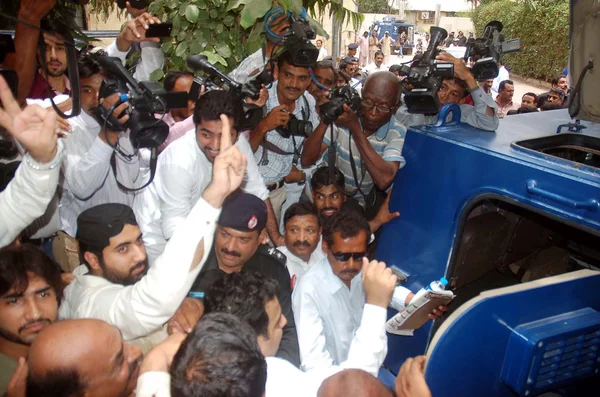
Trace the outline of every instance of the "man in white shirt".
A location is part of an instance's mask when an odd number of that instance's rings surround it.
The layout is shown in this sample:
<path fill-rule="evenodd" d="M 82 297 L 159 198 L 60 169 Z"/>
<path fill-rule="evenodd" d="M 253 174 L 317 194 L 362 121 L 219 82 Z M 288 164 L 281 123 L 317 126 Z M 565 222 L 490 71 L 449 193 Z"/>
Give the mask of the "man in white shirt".
<path fill-rule="evenodd" d="M 320 235 L 320 225 L 317 211 L 314 205 L 307 201 L 302 201 L 291 206 L 287 209 L 283 219 L 285 231 L 284 233 L 285 245 L 277 248 L 287 257 L 286 266 L 290 274 L 292 290 L 303 273 L 324 257 L 323 251 L 319 249 Z"/>
<path fill-rule="evenodd" d="M 328 56 L 328 53 L 325 47 L 323 47 L 323 42 L 321 39 L 317 39 L 316 42 L 316 46 L 319 50 L 318 59 L 317 57 L 317 62 L 321 61 L 326 57 Z"/>
<path fill-rule="evenodd" d="M 348 359 L 353 345 L 354 336 L 364 320 L 363 313 L 369 300 L 364 282 L 366 275 L 360 271 L 368 272 L 370 268 L 366 259 L 367 245 L 370 234 L 368 223 L 363 216 L 355 212 L 342 210 L 334 214 L 325 224 L 323 232 L 323 250 L 327 256 L 304 274 L 293 292 L 293 310 L 296 321 L 303 370 L 308 370 L 339 365 Z M 388 304 L 399 311 L 409 304 L 414 294 L 405 287 L 396 287 L 384 306 Z M 434 315 L 441 314 L 435 310 Z"/>
<path fill-rule="evenodd" d="M 382 51 L 377 51 L 374 56 L 374 62 L 370 64 L 365 68 L 365 72 L 369 75 L 376 72 L 381 71 L 387 71 L 388 67 L 383 63 L 384 59 L 384 55 Z"/>
<path fill-rule="evenodd" d="M 212 171 L 213 178 L 186 218 L 179 226 L 152 267 L 148 268 L 146 253 L 139 228 L 131 209 L 121 204 L 109 204 L 87 210 L 78 219 L 78 236 L 80 244 L 80 255 L 84 263 L 74 271 L 75 279 L 65 290 L 65 296 L 58 315 L 61 319 L 94 318 L 103 320 L 119 328 L 125 341 L 149 334 L 159 328 L 174 314 L 186 295 L 209 255 L 221 206 L 226 197 L 241 185 L 246 167 L 246 158 L 231 142 L 229 119 L 222 114 L 223 132 L 221 139 L 221 150 L 215 159 Z"/>
<path fill-rule="evenodd" d="M 261 351 L 267 360 L 266 397 L 286 396 L 291 397 L 315 397 L 322 382 L 328 377 L 347 368 L 355 368 L 362 369 L 376 375 L 387 352 L 387 339 L 385 331 L 386 307 L 392 295 L 397 278 L 382 263 L 374 261 L 365 265 L 364 280 L 368 303 L 365 305 L 362 323 L 353 337 L 348 359 L 340 365 L 303 372 L 284 359 L 274 357 L 282 337 L 282 329 L 287 321 L 282 312 L 278 299 L 278 285 L 276 281 L 254 273 L 231 273 L 214 283 L 207 292 L 204 302 L 206 316 L 213 316 L 217 313 L 229 313 L 251 326 L 255 333 Z M 166 387 L 171 379 L 167 375 L 159 372 L 148 372 L 141 375 L 138 382 L 137 397 L 166 397 L 170 395 Z M 176 360 L 171 371 L 176 377 L 174 382 L 180 384 L 178 375 L 185 362 L 191 359 L 190 354 L 178 354 L 180 360 Z M 147 368 L 156 371 L 168 371 L 167 360 L 159 358 L 154 364 L 144 362 L 142 372 Z M 197 337 L 204 318 L 188 339 Z"/>
<path fill-rule="evenodd" d="M 27 149 L 27 153 L 17 170 L 14 178 L 0 195 L 0 248 L 9 244 L 32 222 L 44 213 L 56 190 L 63 153 L 62 143 L 58 141 L 56 118 L 55 112 L 43 109 L 36 105 L 28 106 L 22 110 L 14 97 L 4 78 L 0 76 L 0 99 L 2 103 L 0 110 L 0 125 L 4 128 Z"/>
<path fill-rule="evenodd" d="M 222 124 L 219 118 L 221 114 L 227 115 L 233 128 L 230 139 L 247 158 L 248 166 L 241 186 L 243 190 L 260 198 L 270 208 L 268 191 L 260 174 L 251 149 L 245 137 L 238 133 L 238 127 L 243 118 L 242 100 L 229 91 L 221 90 L 212 90 L 200 97 L 194 111 L 194 123 L 196 127 L 168 146 L 160 155 L 154 180 L 136 199 L 134 207 L 139 224 L 144 236 L 144 241 L 151 264 L 161 254 L 166 244 L 186 217 L 209 184 L 214 160 L 220 152 L 220 138 L 222 134 Z"/>
<path fill-rule="evenodd" d="M 499 87 L 501 82 L 507 80 L 509 80 L 510 76 L 509 72 L 504 65 L 503 61 L 499 59 L 498 63 L 499 69 L 498 77 L 494 78 L 493 83 L 491 89 L 492 93 L 491 93 L 494 100 L 495 100 L 499 92 Z"/>

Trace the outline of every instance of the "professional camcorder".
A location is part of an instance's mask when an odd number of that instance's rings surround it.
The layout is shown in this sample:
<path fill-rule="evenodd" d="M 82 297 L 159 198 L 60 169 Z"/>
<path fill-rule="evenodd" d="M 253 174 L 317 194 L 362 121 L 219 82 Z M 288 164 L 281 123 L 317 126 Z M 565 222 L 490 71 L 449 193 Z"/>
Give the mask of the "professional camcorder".
<path fill-rule="evenodd" d="M 310 121 L 306 121 L 300 120 L 292 114 L 290 114 L 290 118 L 288 123 L 286 127 L 281 126 L 276 128 L 276 131 L 284 138 L 288 138 L 291 136 L 307 137 L 313 130 L 313 126 Z"/>
<path fill-rule="evenodd" d="M 294 66 L 308 67 L 314 65 L 318 59 L 319 50 L 310 41 L 316 38 L 315 32 L 310 25 L 305 9 L 303 8 L 300 16 L 295 16 L 288 12 L 288 19 L 290 24 L 290 28 L 283 36 L 279 36 L 272 32 L 269 27 L 272 22 L 284 12 L 283 8 L 279 6 L 273 8 L 266 14 L 264 22 L 267 40 L 269 40 L 284 47 L 284 51 L 288 51 L 291 56 L 291 61 Z"/>
<path fill-rule="evenodd" d="M 329 97 L 329 101 L 320 106 L 320 111 L 323 122 L 327 124 L 333 123 L 340 117 L 343 112 L 343 105 L 345 104 L 349 106 L 355 113 L 359 113 L 361 108 L 361 99 L 356 89 L 353 88 L 349 85 L 344 85 L 330 91 Z"/>
<path fill-rule="evenodd" d="M 465 55 L 465 62 L 470 58 L 475 61 L 472 71 L 474 77 L 478 80 L 492 79 L 498 76 L 499 71 L 498 66 L 498 62 L 503 53 L 508 53 L 520 51 L 520 39 L 514 39 L 505 41 L 504 36 L 502 33 L 503 27 L 502 23 L 498 21 L 492 21 L 486 25 L 483 37 L 476 39 L 468 39 Z"/>
<path fill-rule="evenodd" d="M 190 91 L 190 99 L 195 100 L 199 99 L 201 86 L 204 85 L 205 89 L 205 93 L 214 89 L 224 89 L 229 90 L 242 99 L 248 97 L 254 99 L 259 97 L 262 86 L 270 84 L 271 80 L 268 72 L 266 69 L 252 80 L 245 84 L 240 84 L 229 77 L 216 68 L 213 64 L 209 62 L 206 56 L 200 55 L 195 55 L 187 58 L 187 63 L 189 67 L 195 70 L 201 70 L 206 73 L 207 77 L 196 77 Z M 240 130 L 252 129 L 264 117 L 264 111 L 262 107 L 258 107 L 252 104 L 244 103 L 244 118 L 239 126 Z"/>
<path fill-rule="evenodd" d="M 115 104 L 112 109 L 107 109 L 103 106 L 98 106 L 96 113 L 101 125 L 113 131 L 121 131 L 130 130 L 130 140 L 134 148 L 156 148 L 162 144 L 168 136 L 169 128 L 165 122 L 156 118 L 154 114 L 164 114 L 169 110 L 187 106 L 187 93 L 181 92 L 168 93 L 158 82 L 137 82 L 125 68 L 118 57 L 100 56 L 98 61 L 109 74 L 100 87 L 98 96 L 99 100 L 107 97 L 116 93 L 122 93 L 120 101 Z M 117 118 L 112 115 L 112 111 L 126 100 L 130 105 L 126 111 L 130 117 L 126 124 L 121 124 Z"/>
<path fill-rule="evenodd" d="M 418 63 L 411 66 L 402 65 L 401 72 L 407 76 L 403 83 L 405 88 L 408 92 L 404 98 L 409 113 L 430 114 L 434 114 L 438 112 L 439 108 L 439 101 L 437 93 L 442 83 L 445 78 L 452 78 L 454 75 L 454 67 L 453 63 L 436 62 L 436 57 L 439 53 L 438 46 L 442 44 L 448 34 L 446 30 L 442 28 L 433 26 L 430 30 L 430 40 L 429 45 L 422 58 Z"/>

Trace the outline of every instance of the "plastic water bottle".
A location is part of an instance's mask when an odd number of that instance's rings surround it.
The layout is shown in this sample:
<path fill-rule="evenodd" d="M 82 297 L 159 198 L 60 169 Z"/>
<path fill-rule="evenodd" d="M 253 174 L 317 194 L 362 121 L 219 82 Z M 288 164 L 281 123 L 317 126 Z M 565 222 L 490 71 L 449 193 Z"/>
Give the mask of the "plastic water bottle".
<path fill-rule="evenodd" d="M 444 277 L 443 277 L 438 281 L 439 280 L 432 281 L 426 288 L 425 286 L 425 290 L 436 291 L 444 291 L 445 289 L 448 284 L 448 280 Z"/>

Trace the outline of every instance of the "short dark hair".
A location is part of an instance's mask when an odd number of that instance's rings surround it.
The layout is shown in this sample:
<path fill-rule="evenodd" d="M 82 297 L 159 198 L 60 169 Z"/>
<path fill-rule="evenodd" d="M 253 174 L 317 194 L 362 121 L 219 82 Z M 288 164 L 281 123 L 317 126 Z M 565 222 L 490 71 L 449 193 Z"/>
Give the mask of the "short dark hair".
<path fill-rule="evenodd" d="M 514 85 L 513 81 L 506 79 L 508 80 L 504 80 L 499 83 L 499 91 L 505 89 L 507 84 L 512 85 Z"/>
<path fill-rule="evenodd" d="M 0 250 L 0 296 L 6 294 L 9 290 L 14 289 L 18 293 L 22 293 L 28 288 L 28 273 L 32 273 L 43 279 L 54 289 L 58 304 L 62 299 L 64 286 L 59 268 L 53 263 L 51 259 L 38 248 L 30 244 L 24 244 L 18 247 L 7 247 Z"/>
<path fill-rule="evenodd" d="M 395 72 L 401 73 L 401 70 L 402 66 L 400 65 L 392 65 L 388 70 L 393 73 L 397 73 Z"/>
<path fill-rule="evenodd" d="M 318 62 L 311 68 L 316 69 L 329 69 L 333 72 L 334 78 L 334 82 L 337 81 L 337 71 L 336 71 L 334 62 L 331 60 L 323 60 Z"/>
<path fill-rule="evenodd" d="M 539 110 L 535 107 L 533 107 L 521 106 L 517 111 L 518 114 L 522 114 L 535 112 L 539 112 Z"/>
<path fill-rule="evenodd" d="M 342 238 L 344 239 L 358 236 L 361 231 L 365 232 L 368 240 L 371 233 L 369 223 L 364 215 L 352 210 L 342 208 L 341 210 L 335 213 L 326 220 L 323 229 L 323 239 L 330 248 L 333 244 L 333 237 L 334 233 L 340 233 Z"/>
<path fill-rule="evenodd" d="M 52 397 L 65 397 L 82 396 L 87 388 L 87 385 L 79 374 L 74 368 L 70 369 L 57 369 L 46 372 L 40 376 L 36 375 L 30 371 L 27 377 L 26 390 L 26 396 L 31 397 L 45 396 Z"/>
<path fill-rule="evenodd" d="M 277 65 L 279 70 L 281 70 L 284 65 L 285 64 L 296 67 L 304 67 L 309 68 L 305 66 L 300 66 L 296 65 L 292 62 L 292 58 L 291 53 L 289 50 L 285 50 L 279 54 L 277 58 Z"/>
<path fill-rule="evenodd" d="M 277 297 L 279 293 L 279 284 L 273 279 L 262 275 L 256 272 L 236 272 L 224 275 L 211 285 L 207 291 L 204 301 L 205 313 L 230 313 L 251 326 L 257 335 L 268 338 L 268 329 L 269 319 L 265 307 L 266 303 Z"/>
<path fill-rule="evenodd" d="M 249 326 L 233 315 L 225 313 L 212 313 L 203 315 L 195 328 L 182 344 L 175 356 L 170 369 L 171 381 L 171 396 L 176 397 L 193 397 L 197 396 L 214 397 L 262 397 L 265 391 L 267 372 L 266 361 L 260 350 L 255 332 Z"/>
<path fill-rule="evenodd" d="M 89 78 L 96 74 L 101 74 L 106 75 L 104 70 L 98 61 L 100 57 L 105 55 L 104 51 L 100 50 L 96 52 L 88 52 L 80 54 L 78 61 L 78 69 L 80 78 Z"/>
<path fill-rule="evenodd" d="M 563 90 L 559 88 L 551 88 L 548 94 L 553 93 L 557 94 L 561 99 L 562 100 L 564 100 L 565 96 L 565 94 Z"/>
<path fill-rule="evenodd" d="M 531 92 L 526 92 L 528 93 L 523 94 L 522 99 L 525 96 L 530 96 L 534 98 L 534 102 L 537 103 L 538 97 L 535 93 Z"/>
<path fill-rule="evenodd" d="M 187 71 L 169 71 L 165 76 L 163 83 L 164 89 L 169 92 L 172 92 L 173 90 L 177 80 L 181 77 L 186 76 L 194 78 L 194 73 Z"/>
<path fill-rule="evenodd" d="M 463 98 L 468 96 L 469 94 L 468 88 L 466 83 L 464 80 L 454 77 L 450 78 L 445 78 L 444 81 L 453 81 L 464 90 L 463 97 Z"/>
<path fill-rule="evenodd" d="M 195 106 L 193 117 L 193 121 L 197 126 L 203 120 L 212 121 L 220 119 L 220 115 L 224 114 L 229 117 L 233 117 L 233 127 L 237 130 L 243 118 L 243 106 L 241 98 L 237 95 L 227 90 L 211 90 L 200 97 Z"/>
<path fill-rule="evenodd" d="M 561 75 L 556 76 L 551 79 L 551 83 L 554 87 L 554 85 L 558 85 L 559 80 L 563 78 L 566 78 L 566 76 L 565 76 L 561 74 Z"/>
<path fill-rule="evenodd" d="M 320 167 L 313 173 L 311 179 L 311 188 L 313 191 L 321 187 L 332 185 L 334 185 L 339 189 L 343 191 L 345 184 L 344 176 L 338 168 L 333 167 L 333 179 L 330 175 L 330 170 L 328 166 Z"/>
<path fill-rule="evenodd" d="M 286 211 L 284 215 L 284 226 L 287 225 L 288 221 L 294 217 L 299 216 L 314 215 L 320 223 L 320 217 L 318 216 L 318 212 L 314 204 L 308 201 L 301 201 L 291 205 Z"/>
<path fill-rule="evenodd" d="M 380 56 L 378 55 L 384 56 L 383 52 L 378 50 L 378 51 L 375 52 L 374 57 Z"/>

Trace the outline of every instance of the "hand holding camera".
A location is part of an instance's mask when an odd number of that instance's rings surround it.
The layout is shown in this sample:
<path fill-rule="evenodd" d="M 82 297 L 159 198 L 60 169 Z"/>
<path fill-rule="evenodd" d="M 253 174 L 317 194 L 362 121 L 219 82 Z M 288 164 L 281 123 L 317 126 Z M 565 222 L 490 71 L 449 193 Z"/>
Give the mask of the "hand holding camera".
<path fill-rule="evenodd" d="M 100 99 L 100 104 L 107 112 L 114 107 L 113 111 L 111 112 L 111 116 L 115 118 L 122 125 L 126 124 L 130 117 L 129 113 L 126 111 L 129 107 L 129 103 L 125 101 L 119 104 L 121 100 L 121 93 L 116 93 L 104 98 Z M 108 128 L 100 130 L 99 136 L 103 141 L 112 146 L 116 146 L 120 133 L 121 132 L 111 130 Z"/>
<path fill-rule="evenodd" d="M 336 122 L 337 126 L 351 130 L 351 127 L 355 125 L 360 125 L 358 114 L 351 108 L 347 104 L 343 104 L 343 112 L 338 118 Z"/>
<path fill-rule="evenodd" d="M 282 127 L 287 125 L 290 119 L 290 114 L 287 110 L 287 106 L 281 105 L 271 110 L 267 115 L 260 123 L 265 131 L 269 131 L 277 129 L 278 127 Z"/>
<path fill-rule="evenodd" d="M 121 51 L 128 51 L 132 43 L 137 43 L 147 41 L 160 42 L 159 37 L 153 37 L 151 38 L 146 36 L 146 32 L 152 24 L 161 24 L 161 20 L 145 12 L 136 18 L 128 22 L 117 37 L 117 48 Z"/>
<path fill-rule="evenodd" d="M 469 88 L 473 88 L 472 85 L 477 86 L 477 84 L 471 72 L 467 67 L 466 62 L 462 59 L 456 58 L 449 53 L 445 52 L 441 52 L 436 58 L 437 61 L 448 63 L 452 63 L 454 67 L 454 76 L 466 82 Z"/>

